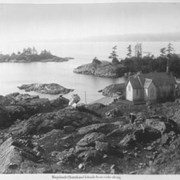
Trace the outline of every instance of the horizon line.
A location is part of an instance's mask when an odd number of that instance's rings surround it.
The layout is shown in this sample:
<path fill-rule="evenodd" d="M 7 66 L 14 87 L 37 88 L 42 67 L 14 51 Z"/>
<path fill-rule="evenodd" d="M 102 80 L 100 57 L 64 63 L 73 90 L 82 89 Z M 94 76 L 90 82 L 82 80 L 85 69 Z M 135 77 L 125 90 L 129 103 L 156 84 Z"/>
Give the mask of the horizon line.
<path fill-rule="evenodd" d="M 73 5 L 77 4 L 81 5 L 80 4 L 84 5 L 82 4 L 107 4 L 124 3 L 157 3 L 170 3 L 168 4 L 176 3 L 180 3 L 180 1 L 178 0 L 0 0 L 0 4 L 19 4 L 30 5 L 30 4 L 34 5 L 38 4 L 37 5 L 45 4 L 43 5 L 60 4 Z"/>

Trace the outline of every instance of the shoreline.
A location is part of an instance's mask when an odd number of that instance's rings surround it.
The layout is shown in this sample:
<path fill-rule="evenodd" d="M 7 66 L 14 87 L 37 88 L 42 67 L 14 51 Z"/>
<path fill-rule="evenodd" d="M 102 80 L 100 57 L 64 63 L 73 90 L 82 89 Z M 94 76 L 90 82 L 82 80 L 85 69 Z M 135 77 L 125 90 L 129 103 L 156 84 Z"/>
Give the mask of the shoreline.
<path fill-rule="evenodd" d="M 96 100 L 91 103 L 88 104 L 90 104 L 101 103 L 99 104 L 107 105 L 111 104 L 113 102 L 115 102 L 113 101 L 117 98 L 109 97 L 103 97 L 101 98 Z"/>

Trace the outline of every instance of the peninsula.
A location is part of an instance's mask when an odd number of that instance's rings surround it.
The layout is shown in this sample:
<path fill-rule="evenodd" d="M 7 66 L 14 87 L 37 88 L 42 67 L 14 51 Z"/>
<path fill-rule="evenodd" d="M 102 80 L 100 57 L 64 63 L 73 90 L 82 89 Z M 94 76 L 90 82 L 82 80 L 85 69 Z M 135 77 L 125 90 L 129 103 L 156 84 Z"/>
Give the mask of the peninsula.
<path fill-rule="evenodd" d="M 130 75 L 135 74 L 140 71 L 143 73 L 158 72 L 165 72 L 167 64 L 169 65 L 169 70 L 175 77 L 179 78 L 180 76 L 180 55 L 175 53 L 175 51 L 172 44 L 170 43 L 166 46 L 168 47 L 163 47 L 160 49 L 160 53 L 158 56 L 154 56 L 153 54 L 149 52 L 145 54 L 143 54 L 142 45 L 141 43 L 137 43 L 133 48 L 131 44 L 127 48 L 127 56 L 123 59 L 118 58 L 117 50 L 117 46 L 114 46 L 110 55 L 109 58 L 112 61 L 101 61 L 99 60 L 95 57 L 91 63 L 80 66 L 74 69 L 75 74 L 76 73 L 92 75 L 102 77 L 113 78 L 126 76 Z M 134 55 L 132 49 L 135 49 Z"/>

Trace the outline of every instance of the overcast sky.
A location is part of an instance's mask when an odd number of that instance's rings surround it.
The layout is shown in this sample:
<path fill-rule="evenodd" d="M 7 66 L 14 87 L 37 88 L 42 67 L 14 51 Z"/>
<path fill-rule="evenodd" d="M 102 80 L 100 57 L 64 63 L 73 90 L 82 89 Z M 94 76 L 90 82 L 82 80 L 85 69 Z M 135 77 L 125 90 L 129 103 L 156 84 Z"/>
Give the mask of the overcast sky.
<path fill-rule="evenodd" d="M 67 4 L 45 5 L 35 4 L 37 5 L 29 4 L 0 4 L 0 41 L 17 41 L 28 40 L 32 41 L 37 40 L 49 40 L 79 38 L 104 35 L 125 34 L 123 35 L 134 33 L 132 34 L 151 33 L 167 33 L 180 32 L 180 3 L 174 3 L 170 4 L 166 3 L 118 3 L 104 4 Z"/>

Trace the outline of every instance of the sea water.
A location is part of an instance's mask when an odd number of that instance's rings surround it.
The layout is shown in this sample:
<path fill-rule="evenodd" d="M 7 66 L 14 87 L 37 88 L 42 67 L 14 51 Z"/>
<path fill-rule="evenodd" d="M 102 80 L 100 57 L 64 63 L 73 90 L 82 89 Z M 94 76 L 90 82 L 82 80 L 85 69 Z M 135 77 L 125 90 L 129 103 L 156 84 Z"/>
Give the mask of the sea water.
<path fill-rule="evenodd" d="M 94 43 L 87 42 L 75 43 L 43 42 L 35 43 L 20 43 L 0 44 L 0 50 L 3 54 L 6 53 L 10 53 L 20 51 L 25 47 L 29 47 L 35 46 L 38 51 L 45 49 L 50 50 L 52 54 L 62 57 L 71 57 L 75 58 L 67 62 L 63 62 L 59 63 L 55 62 L 48 62 L 44 63 L 40 62 L 32 63 L 0 63 L 0 95 L 5 95 L 14 92 L 26 93 L 23 91 L 18 89 L 17 87 L 23 84 L 34 83 L 57 83 L 67 88 L 75 89 L 73 90 L 75 91 L 64 96 L 70 98 L 73 93 L 77 93 L 81 98 L 81 102 L 85 102 L 90 103 L 102 97 L 102 95 L 98 91 L 113 83 L 120 83 L 124 82 L 124 78 L 104 78 L 87 75 L 77 74 L 73 73 L 73 69 L 80 65 L 90 63 L 94 57 L 96 57 L 101 60 L 109 60 L 108 57 L 111 52 L 113 46 L 117 44 L 117 53 L 120 59 L 125 57 L 127 53 L 127 47 L 130 43 L 133 49 L 135 42 L 132 43 L 128 42 L 92 42 Z M 144 54 L 150 52 L 156 56 L 159 54 L 160 48 L 167 46 L 168 42 L 143 42 L 142 46 Z M 180 42 L 172 42 L 175 52 L 180 54 Z M 38 95 L 47 98 L 52 99 L 58 97 L 57 95 L 45 95 L 32 92 L 29 94 Z"/>

